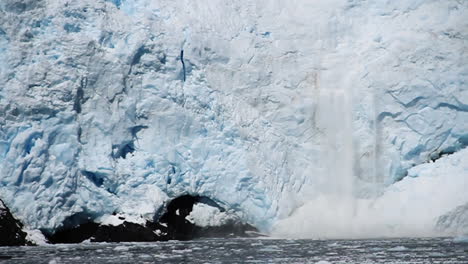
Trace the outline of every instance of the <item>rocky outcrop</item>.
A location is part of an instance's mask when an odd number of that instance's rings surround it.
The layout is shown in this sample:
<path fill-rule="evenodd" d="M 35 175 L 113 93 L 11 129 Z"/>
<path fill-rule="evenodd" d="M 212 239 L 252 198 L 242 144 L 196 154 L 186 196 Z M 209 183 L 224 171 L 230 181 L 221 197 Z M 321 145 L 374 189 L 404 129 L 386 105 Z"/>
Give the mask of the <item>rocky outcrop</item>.
<path fill-rule="evenodd" d="M 229 220 L 208 224 L 198 224 L 189 220 L 195 204 L 203 204 L 216 208 L 224 212 L 226 210 L 207 197 L 199 196 L 184 195 L 174 199 L 163 209 L 164 213 L 154 221 L 148 221 L 144 224 L 133 223 L 125 219 L 125 217 L 118 215 L 113 215 L 122 223 L 104 224 L 96 223 L 85 214 L 78 214 L 67 219 L 59 230 L 54 233 L 46 235 L 50 243 L 79 243 L 83 241 L 96 242 L 145 242 L 175 240 L 188 240 L 206 237 L 239 237 L 258 236 L 257 229 L 249 224 L 243 223 L 237 218 L 230 218 Z M 204 213 L 209 218 L 215 218 L 216 216 Z"/>
<path fill-rule="evenodd" d="M 9 209 L 4 205 L 3 201 L 0 200 L 0 246 L 19 246 L 26 245 L 26 233 L 22 229 L 22 224 L 18 220 L 14 218 Z"/>
<path fill-rule="evenodd" d="M 84 241 L 95 242 L 151 242 L 173 240 L 188 240 L 206 237 L 246 237 L 258 230 L 250 225 L 246 224 L 232 222 L 222 226 L 204 227 L 197 226 L 185 220 L 184 224 L 180 222 L 168 223 L 148 222 L 143 225 L 125 221 L 121 224 L 116 226 L 110 225 L 101 225 L 93 222 L 82 224 L 73 228 L 63 229 L 53 234 L 46 236 L 50 243 L 79 243 Z"/>
<path fill-rule="evenodd" d="M 161 232 L 156 231 L 156 225 L 141 225 L 125 221 L 121 224 L 116 226 L 108 225 L 102 225 L 92 222 L 85 223 L 71 228 L 64 228 L 53 234 L 46 236 L 50 243 L 79 243 L 87 240 L 90 242 L 140 242 L 163 241 L 165 239 Z"/>

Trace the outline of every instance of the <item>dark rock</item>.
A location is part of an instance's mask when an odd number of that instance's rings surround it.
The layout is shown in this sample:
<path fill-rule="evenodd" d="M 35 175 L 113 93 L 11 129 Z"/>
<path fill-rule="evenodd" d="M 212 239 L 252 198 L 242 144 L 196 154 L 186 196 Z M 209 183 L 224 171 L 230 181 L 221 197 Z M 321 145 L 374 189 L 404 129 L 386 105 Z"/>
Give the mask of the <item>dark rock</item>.
<path fill-rule="evenodd" d="M 142 242 L 161 241 L 166 240 L 165 233 L 161 229 L 166 228 L 156 223 L 149 222 L 145 225 L 141 225 L 125 221 L 121 224 L 116 226 L 106 225 L 102 225 L 89 221 L 72 227 L 64 228 L 52 234 L 45 234 L 50 243 L 80 243 L 86 240 L 93 242 Z"/>
<path fill-rule="evenodd" d="M 91 240 L 93 242 L 144 242 L 159 241 L 163 238 L 157 235 L 155 231 L 148 227 L 137 224 L 124 221 L 123 224 L 116 226 L 111 226 L 103 225 L 99 226 L 99 227 Z"/>
<path fill-rule="evenodd" d="M 99 224 L 92 222 L 88 222 L 69 228 L 63 228 L 54 233 L 50 235 L 46 234 L 46 236 L 49 242 L 54 244 L 59 243 L 79 243 L 91 238 L 95 234 L 99 227 Z"/>
<path fill-rule="evenodd" d="M 19 246 L 26 245 L 26 233 L 22 231 L 23 225 L 17 220 L 13 216 L 9 210 L 0 199 L 0 246 Z"/>
<path fill-rule="evenodd" d="M 220 226 L 213 226 L 203 227 L 195 226 L 193 234 L 194 238 L 208 238 L 206 237 L 212 238 L 235 237 L 256 237 L 260 235 L 257 229 L 251 225 L 243 223 L 233 221 Z"/>
<path fill-rule="evenodd" d="M 162 216 L 158 219 L 154 221 L 148 221 L 143 225 L 138 224 L 125 221 L 121 224 L 116 226 L 102 225 L 92 222 L 92 218 L 85 214 L 78 214 L 72 216 L 64 222 L 64 226 L 58 231 L 53 234 L 47 236 L 50 243 L 79 243 L 86 240 L 93 242 L 146 242 L 176 240 L 188 240 L 207 237 L 250 237 L 253 232 L 258 237 L 257 229 L 249 224 L 242 223 L 239 221 L 232 221 L 220 226 L 201 227 L 195 225 L 185 218 L 192 212 L 194 204 L 198 203 L 202 203 L 219 208 L 222 212 L 226 210 L 207 197 L 184 195 L 173 200 L 168 204 Z M 117 217 L 121 220 L 125 219 L 121 216 Z"/>

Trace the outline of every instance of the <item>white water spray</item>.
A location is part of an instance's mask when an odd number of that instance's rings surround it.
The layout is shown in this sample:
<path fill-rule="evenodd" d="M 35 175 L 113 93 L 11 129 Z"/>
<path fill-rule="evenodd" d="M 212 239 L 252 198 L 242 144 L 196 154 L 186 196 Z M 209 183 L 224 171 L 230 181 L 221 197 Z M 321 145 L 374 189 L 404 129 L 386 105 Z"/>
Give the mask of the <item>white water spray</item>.
<path fill-rule="evenodd" d="M 321 179 L 322 185 L 319 191 L 321 195 L 328 196 L 334 200 L 338 201 L 342 204 L 347 204 L 342 208 L 349 212 L 345 214 L 352 214 L 353 209 L 354 185 L 355 184 L 353 171 L 354 157 L 352 134 L 352 111 L 350 102 L 351 100 L 350 95 L 344 88 L 338 87 L 332 87 L 323 91 L 320 95 L 320 101 L 318 105 L 318 116 L 317 124 L 320 130 L 323 131 L 323 144 L 321 148 L 322 155 L 324 159 L 324 172 Z"/>

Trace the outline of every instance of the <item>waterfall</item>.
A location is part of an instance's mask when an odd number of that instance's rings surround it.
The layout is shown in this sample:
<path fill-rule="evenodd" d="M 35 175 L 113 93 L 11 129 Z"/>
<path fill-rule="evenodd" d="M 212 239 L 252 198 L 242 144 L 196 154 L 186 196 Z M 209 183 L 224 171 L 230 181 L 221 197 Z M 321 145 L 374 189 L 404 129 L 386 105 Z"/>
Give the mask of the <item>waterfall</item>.
<path fill-rule="evenodd" d="M 353 159 L 352 122 L 351 118 L 352 113 L 350 108 L 348 94 L 342 89 L 333 89 L 330 91 L 324 91 L 320 96 L 318 119 L 318 127 L 322 130 L 324 139 L 321 149 L 323 156 L 324 165 L 325 169 L 323 177 L 323 193 L 329 195 L 340 197 L 349 198 L 353 196 L 354 181 L 353 168 Z"/>
<path fill-rule="evenodd" d="M 353 217 L 355 210 L 355 196 L 354 153 L 353 132 L 352 95 L 346 86 L 340 85 L 337 81 L 338 86 L 330 86 L 326 89 L 322 89 L 319 96 L 317 119 L 317 126 L 322 132 L 323 139 L 321 149 L 323 163 L 323 175 L 321 175 L 321 186 L 318 192 L 319 197 L 324 197 L 323 203 L 320 207 L 334 208 L 337 221 L 348 221 L 347 218 Z M 319 221 L 329 221 L 326 217 Z"/>

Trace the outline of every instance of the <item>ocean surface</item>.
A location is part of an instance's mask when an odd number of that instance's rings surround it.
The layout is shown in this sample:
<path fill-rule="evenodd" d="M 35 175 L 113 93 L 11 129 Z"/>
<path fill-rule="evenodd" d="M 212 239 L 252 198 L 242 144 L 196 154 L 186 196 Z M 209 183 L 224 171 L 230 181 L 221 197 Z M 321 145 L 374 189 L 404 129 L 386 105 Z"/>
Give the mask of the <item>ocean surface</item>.
<path fill-rule="evenodd" d="M 26 247 L 6 247 L 0 248 L 0 263 L 321 263 L 444 263 L 468 263 L 468 243 L 454 242 L 453 238 L 422 238 L 354 240 L 296 240 L 274 239 L 206 239 L 182 242 L 177 241 L 146 243 L 86 243 L 69 245 L 63 244 L 46 246 Z"/>

